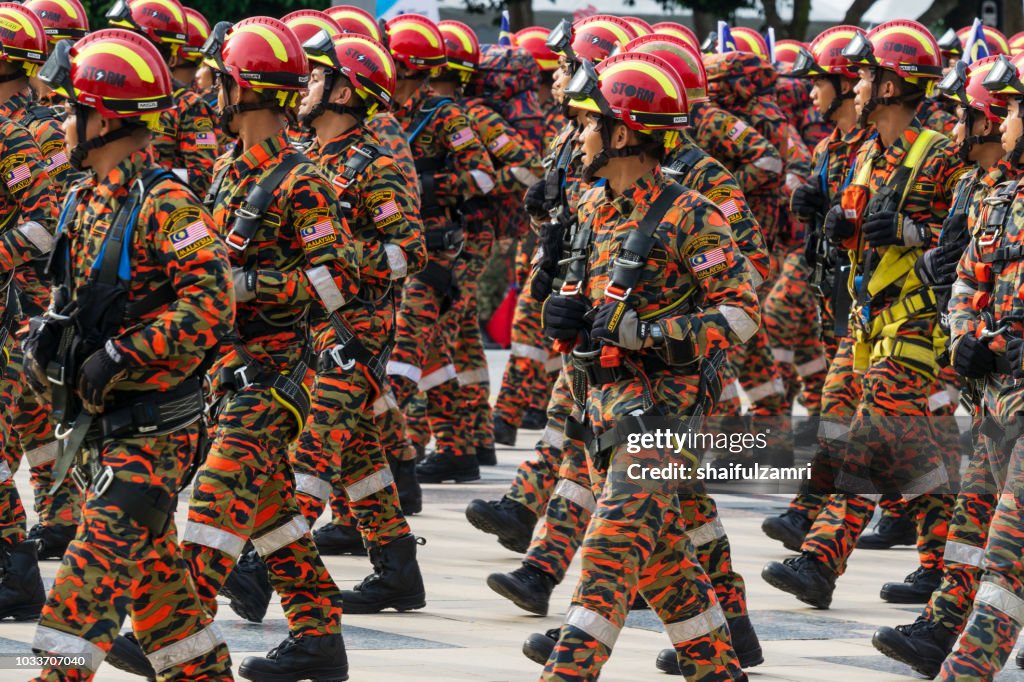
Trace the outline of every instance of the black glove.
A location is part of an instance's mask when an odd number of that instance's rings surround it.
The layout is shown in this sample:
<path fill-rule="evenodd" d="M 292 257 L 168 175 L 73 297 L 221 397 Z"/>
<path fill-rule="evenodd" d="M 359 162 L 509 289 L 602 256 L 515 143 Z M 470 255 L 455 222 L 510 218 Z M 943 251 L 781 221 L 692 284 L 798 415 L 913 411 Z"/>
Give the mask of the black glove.
<path fill-rule="evenodd" d="M 965 244 L 969 239 L 969 235 L 967 231 L 967 212 L 949 213 L 943 223 L 941 238 L 943 242 L 949 242 Z"/>
<path fill-rule="evenodd" d="M 591 338 L 595 340 L 601 339 L 618 346 L 631 350 L 638 350 L 642 348 L 649 334 L 650 326 L 648 322 L 640 321 L 635 310 L 626 306 L 624 302 L 615 301 L 602 305 L 596 312 L 592 325 Z M 611 323 L 614 327 L 608 328 Z"/>
<path fill-rule="evenodd" d="M 51 393 L 51 386 L 47 374 L 47 369 L 59 346 L 63 328 L 41 317 L 34 317 L 29 320 L 29 333 L 22 342 L 24 357 L 24 375 L 31 389 L 42 398 L 49 401 Z"/>
<path fill-rule="evenodd" d="M 547 269 L 540 267 L 535 270 L 530 282 L 530 293 L 534 300 L 542 302 L 552 293 L 553 281 L 553 276 Z"/>
<path fill-rule="evenodd" d="M 862 233 L 866 242 L 872 247 L 893 246 L 918 246 L 927 245 L 928 237 L 927 228 L 918 225 L 901 213 L 894 211 L 881 211 L 873 214 L 865 219 L 862 228 Z"/>
<path fill-rule="evenodd" d="M 932 287 L 949 286 L 957 280 L 956 272 L 959 261 L 963 253 L 966 243 L 947 243 L 926 251 L 923 255 L 915 264 L 915 272 L 920 280 L 927 285 Z"/>
<path fill-rule="evenodd" d="M 531 185 L 526 191 L 524 197 L 524 207 L 529 215 L 539 220 L 543 220 L 549 217 L 545 199 L 545 182 L 541 181 Z"/>
<path fill-rule="evenodd" d="M 119 353 L 116 360 L 107 349 L 110 345 L 109 341 L 107 345 L 90 355 L 83 364 L 79 374 L 78 383 L 78 392 L 83 404 L 84 409 L 93 414 L 101 414 L 104 409 L 104 405 L 107 395 L 113 386 L 127 375 L 127 369 L 123 358 Z"/>
<path fill-rule="evenodd" d="M 790 207 L 792 212 L 797 216 L 804 219 L 808 219 L 813 218 L 816 214 L 824 212 L 826 199 L 819 186 L 815 182 L 801 185 L 794 189 L 791 198 Z"/>
<path fill-rule="evenodd" d="M 803 256 L 805 261 L 811 268 L 815 268 L 818 254 L 819 236 L 815 229 L 810 228 L 805 231 L 805 235 L 803 249 Z"/>
<path fill-rule="evenodd" d="M 544 332 L 547 337 L 558 340 L 575 341 L 580 330 L 588 326 L 584 319 L 590 308 L 589 304 L 583 299 L 577 296 L 550 295 L 543 304 L 542 314 Z"/>
<path fill-rule="evenodd" d="M 1012 376 L 1016 379 L 1024 378 L 1024 339 L 1014 338 L 1006 342 L 1005 358 L 1011 368 Z"/>
<path fill-rule="evenodd" d="M 823 226 L 826 237 L 833 244 L 838 245 L 844 240 L 852 236 L 855 232 L 856 227 L 853 222 L 845 217 L 843 209 L 839 204 L 831 208 L 826 215 L 824 221 Z"/>
<path fill-rule="evenodd" d="M 994 370 L 994 354 L 984 341 L 969 333 L 962 338 L 955 350 L 953 369 L 962 376 L 972 378 L 983 378 Z"/>

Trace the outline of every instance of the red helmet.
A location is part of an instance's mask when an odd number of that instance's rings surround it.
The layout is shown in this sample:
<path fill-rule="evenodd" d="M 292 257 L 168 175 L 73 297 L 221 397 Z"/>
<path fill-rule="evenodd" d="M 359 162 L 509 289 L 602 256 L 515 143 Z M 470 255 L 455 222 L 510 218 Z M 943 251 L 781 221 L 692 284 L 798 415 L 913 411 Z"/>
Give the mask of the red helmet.
<path fill-rule="evenodd" d="M 177 0 L 118 0 L 106 14 L 110 25 L 129 29 L 144 35 L 157 45 L 168 46 L 173 50 L 187 42 L 187 21 L 183 5 Z"/>
<path fill-rule="evenodd" d="M 343 32 L 340 26 L 327 14 L 317 10 L 305 9 L 292 12 L 284 16 L 281 20 L 295 35 L 298 39 L 300 44 L 304 43 L 322 30 L 331 35 L 339 34 Z"/>
<path fill-rule="evenodd" d="M 445 20 L 436 24 L 444 41 L 448 68 L 465 73 L 470 73 L 476 70 L 481 58 L 480 44 L 474 31 L 467 25 L 459 21 Z"/>
<path fill-rule="evenodd" d="M 198 11 L 189 7 L 185 7 L 187 23 L 187 44 L 180 48 L 181 55 L 189 61 L 198 62 L 202 60 L 202 54 L 201 49 L 210 35 L 211 27 L 207 19 Z"/>
<path fill-rule="evenodd" d="M 4 1 L 0 6 L 0 57 L 0 61 L 5 61 L 22 64 L 26 74 L 33 75 L 40 64 L 46 61 L 48 49 L 48 41 L 42 22 L 32 10 L 21 5 Z"/>
<path fill-rule="evenodd" d="M 982 113 L 986 118 L 995 123 L 999 123 L 1007 116 L 1006 99 L 984 87 L 983 82 L 995 64 L 1000 61 L 999 55 L 992 55 L 974 62 L 968 66 L 961 63 L 942 79 L 939 89 L 942 94 L 960 105 Z M 966 134 L 971 134 L 969 129 Z"/>
<path fill-rule="evenodd" d="M 796 40 L 786 39 L 776 41 L 774 51 L 774 62 L 779 73 L 785 75 L 790 75 L 798 55 L 801 48 L 807 48 L 806 44 Z"/>
<path fill-rule="evenodd" d="M 736 47 L 736 52 L 745 52 L 754 54 L 769 62 L 771 61 L 768 46 L 763 36 L 757 31 L 751 28 L 742 26 L 730 28 L 730 32 Z"/>
<path fill-rule="evenodd" d="M 537 64 L 540 71 L 555 71 L 558 67 L 558 55 L 549 48 L 546 43 L 551 30 L 541 27 L 535 26 L 520 30 L 513 35 L 513 44 L 530 52 Z"/>
<path fill-rule="evenodd" d="M 901 78 L 915 84 L 921 79 L 936 80 L 942 77 L 943 67 L 942 58 L 938 44 L 928 29 L 918 22 L 906 19 L 887 21 L 870 30 L 867 34 L 854 36 L 842 53 L 855 65 L 881 68 L 895 72 Z"/>
<path fill-rule="evenodd" d="M 682 129 L 687 125 L 689 107 L 685 89 L 673 67 L 665 60 L 652 54 L 636 53 L 622 53 L 607 58 L 594 69 L 589 62 L 583 62 L 566 87 L 566 94 L 574 107 L 619 120 L 632 130 L 648 133 Z"/>
<path fill-rule="evenodd" d="M 982 30 L 990 55 L 1004 54 L 1009 55 L 1011 54 L 1010 46 L 1004 34 L 996 28 L 987 25 L 983 25 Z M 955 33 L 962 50 L 966 49 L 966 43 L 974 26 L 967 26 L 960 29 Z M 972 60 L 977 61 L 976 57 L 972 55 Z"/>
<path fill-rule="evenodd" d="M 337 74 L 345 77 L 352 85 L 356 93 L 365 103 L 368 116 L 372 116 L 381 104 L 386 109 L 391 107 L 396 84 L 396 69 L 393 59 L 382 45 L 365 36 L 349 33 L 330 36 L 323 30 L 304 44 L 311 68 L 317 65 L 326 66 Z"/>
<path fill-rule="evenodd" d="M 652 26 L 647 22 L 637 17 L 627 16 L 622 18 L 631 26 L 638 37 L 650 34 L 654 32 Z"/>
<path fill-rule="evenodd" d="M 1008 41 L 1011 55 L 1015 56 L 1024 51 L 1024 31 L 1014 34 Z"/>
<path fill-rule="evenodd" d="M 574 35 L 571 46 L 573 51 L 578 59 L 586 59 L 596 63 L 604 59 L 614 52 L 616 48 L 621 46 L 637 37 L 636 31 L 628 22 L 621 18 L 609 15 L 594 15 L 583 19 L 573 24 Z"/>
<path fill-rule="evenodd" d="M 237 23 L 228 31 L 221 49 L 220 58 L 210 65 L 228 75 L 241 89 L 291 91 L 296 95 L 307 87 L 309 69 L 305 53 L 294 32 L 279 20 L 269 17 L 252 17 Z M 284 97 L 281 102 L 283 106 L 290 106 L 286 101 L 295 99 Z"/>
<path fill-rule="evenodd" d="M 792 73 L 795 77 L 815 78 L 834 75 L 856 80 L 858 76 L 857 69 L 842 52 L 855 35 L 867 35 L 863 29 L 850 25 L 842 25 L 828 28 L 814 39 L 806 50 L 799 54 Z"/>
<path fill-rule="evenodd" d="M 682 39 L 668 34 L 656 33 L 637 38 L 623 46 L 623 53 L 643 53 L 652 54 L 665 60 L 674 68 L 686 91 L 687 101 L 691 104 L 708 101 L 707 80 L 704 66 L 698 51 Z"/>
<path fill-rule="evenodd" d="M 396 62 L 413 71 L 428 70 L 445 66 L 447 61 L 444 39 L 435 23 L 428 18 L 420 15 L 404 14 L 393 18 L 386 23 L 386 31 L 388 36 L 387 45 Z"/>
<path fill-rule="evenodd" d="M 39 73 L 39 78 L 60 95 L 72 102 L 95 109 L 105 118 L 141 118 L 151 125 L 156 123 L 160 112 L 173 106 L 171 77 L 166 63 L 152 43 L 135 32 L 113 28 L 99 30 L 72 44 L 61 42 Z"/>
<path fill-rule="evenodd" d="M 49 40 L 53 42 L 63 39 L 77 40 L 85 36 L 89 31 L 88 17 L 83 6 L 79 0 L 29 0 L 23 5 L 36 13 L 39 17 Z"/>
<path fill-rule="evenodd" d="M 379 25 L 371 14 L 359 7 L 345 5 L 331 6 L 324 10 L 341 28 L 344 33 L 352 33 L 367 36 L 380 43 L 382 37 Z"/>
<path fill-rule="evenodd" d="M 675 22 L 660 22 L 652 26 L 652 30 L 657 33 L 670 35 L 681 39 L 691 46 L 699 55 L 700 49 L 700 43 L 695 34 L 689 27 Z"/>

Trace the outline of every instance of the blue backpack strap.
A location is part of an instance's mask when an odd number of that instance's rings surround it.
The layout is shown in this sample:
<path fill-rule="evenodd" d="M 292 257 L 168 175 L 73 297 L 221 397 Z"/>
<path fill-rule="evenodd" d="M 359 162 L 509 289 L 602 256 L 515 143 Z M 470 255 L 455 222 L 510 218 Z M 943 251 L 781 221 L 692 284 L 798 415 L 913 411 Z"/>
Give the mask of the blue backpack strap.
<path fill-rule="evenodd" d="M 422 132 L 423 130 L 435 116 L 442 105 L 453 102 L 452 98 L 444 97 L 433 98 L 424 103 L 426 107 L 433 102 L 433 108 L 426 109 L 422 106 L 418 113 L 424 116 L 417 122 L 411 133 L 406 136 L 410 146 Z"/>

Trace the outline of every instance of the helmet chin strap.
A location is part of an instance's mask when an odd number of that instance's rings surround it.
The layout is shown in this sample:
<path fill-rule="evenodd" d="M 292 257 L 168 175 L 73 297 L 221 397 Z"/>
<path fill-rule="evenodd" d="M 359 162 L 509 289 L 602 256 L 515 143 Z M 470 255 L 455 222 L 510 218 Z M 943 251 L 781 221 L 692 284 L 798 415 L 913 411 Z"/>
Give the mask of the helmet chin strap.
<path fill-rule="evenodd" d="M 833 86 L 835 93 L 835 97 L 826 109 L 823 116 L 828 121 L 832 121 L 832 117 L 838 110 L 845 100 L 853 99 L 854 95 L 853 90 L 843 93 L 841 87 L 842 78 L 838 75 L 832 74 L 830 80 Z"/>
<path fill-rule="evenodd" d="M 1001 136 L 998 134 L 990 134 L 988 135 L 972 135 L 966 136 L 960 146 L 959 153 L 961 160 L 965 163 L 970 163 L 969 157 L 972 150 L 977 145 L 993 143 L 997 143 L 1001 141 Z M 973 130 L 975 119 L 975 111 L 966 108 L 965 113 L 965 126 L 967 130 Z"/>
<path fill-rule="evenodd" d="M 86 139 L 88 120 L 90 109 L 82 104 L 75 104 L 76 132 L 79 141 L 71 151 L 69 159 L 70 166 L 76 170 L 83 170 L 85 161 L 89 153 L 94 150 L 116 141 L 131 136 L 138 126 L 123 123 L 117 130 L 90 139 Z"/>
<path fill-rule="evenodd" d="M 858 125 L 865 128 L 868 124 L 868 118 L 873 111 L 880 105 L 887 106 L 902 104 L 918 96 L 919 92 L 912 92 L 890 97 L 878 97 L 878 91 L 882 75 L 881 70 L 877 70 L 875 77 L 872 81 L 871 86 L 871 93 L 869 101 L 864 106 L 858 119 Z"/>
<path fill-rule="evenodd" d="M 591 184 L 596 176 L 597 171 L 604 167 L 611 159 L 632 156 L 639 156 L 644 151 L 640 145 L 631 145 L 618 149 L 611 149 L 611 131 L 612 125 L 609 125 L 607 119 L 601 118 L 600 131 L 603 146 L 601 150 L 589 164 L 585 165 L 581 171 L 583 181 Z"/>
<path fill-rule="evenodd" d="M 333 103 L 329 101 L 335 84 L 335 73 L 325 73 L 324 80 L 324 88 L 319 101 L 310 112 L 300 118 L 300 123 L 307 127 L 313 127 L 313 122 L 328 111 L 343 115 L 347 114 L 354 117 L 358 121 L 362 121 L 367 118 L 366 108 L 354 107 L 345 104 Z"/>
<path fill-rule="evenodd" d="M 1022 155 L 1024 152 L 1024 134 L 1021 134 L 1015 142 L 1014 147 L 1008 155 L 1007 160 L 1014 166 L 1018 166 Z M 1024 103 L 1018 98 L 1018 112 L 1017 117 L 1024 122 Z"/>

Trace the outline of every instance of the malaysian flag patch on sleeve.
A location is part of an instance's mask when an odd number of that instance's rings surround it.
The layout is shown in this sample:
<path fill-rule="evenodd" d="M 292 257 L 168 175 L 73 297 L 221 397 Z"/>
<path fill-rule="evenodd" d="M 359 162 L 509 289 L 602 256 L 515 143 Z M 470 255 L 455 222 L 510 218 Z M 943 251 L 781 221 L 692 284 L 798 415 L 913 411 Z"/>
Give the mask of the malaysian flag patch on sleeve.
<path fill-rule="evenodd" d="M 689 263 L 691 271 L 700 281 L 726 269 L 727 267 L 727 261 L 725 253 L 723 249 L 719 247 L 695 255 L 689 258 Z"/>
<path fill-rule="evenodd" d="M 729 131 L 728 136 L 730 140 L 735 141 L 739 139 L 748 128 L 749 126 L 742 121 L 737 121 Z"/>
<path fill-rule="evenodd" d="M 300 229 L 299 233 L 304 246 L 307 250 L 314 249 L 319 247 L 336 241 L 336 234 L 334 226 L 329 215 L 322 215 L 314 223 L 304 228 Z"/>
<path fill-rule="evenodd" d="M 23 163 L 13 168 L 5 174 L 5 179 L 6 185 L 9 189 L 14 190 L 19 189 L 27 185 L 31 178 L 31 173 L 28 164 Z"/>
<path fill-rule="evenodd" d="M 212 243 L 213 239 L 205 222 L 201 219 L 187 225 L 181 229 L 171 233 L 169 237 L 176 254 L 180 258 L 191 254 Z"/>
<path fill-rule="evenodd" d="M 197 146 L 202 147 L 212 148 L 217 146 L 217 139 L 215 133 L 208 131 L 196 133 L 196 142 Z"/>
<path fill-rule="evenodd" d="M 449 143 L 455 150 L 459 150 L 472 142 L 475 136 L 472 130 L 468 127 L 464 127 L 449 136 Z"/>

